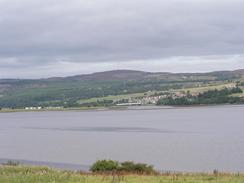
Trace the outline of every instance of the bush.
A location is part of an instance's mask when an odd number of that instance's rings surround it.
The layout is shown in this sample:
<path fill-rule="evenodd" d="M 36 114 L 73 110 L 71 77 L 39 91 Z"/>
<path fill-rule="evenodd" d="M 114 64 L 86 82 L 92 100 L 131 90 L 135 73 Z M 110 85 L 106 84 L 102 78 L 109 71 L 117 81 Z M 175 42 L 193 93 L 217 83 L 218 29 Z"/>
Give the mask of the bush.
<path fill-rule="evenodd" d="M 91 167 L 90 170 L 93 172 L 100 172 L 113 171 L 118 170 L 119 164 L 117 161 L 107 160 L 100 160 L 96 161 Z"/>
<path fill-rule="evenodd" d="M 130 161 L 125 161 L 127 162 L 122 162 L 120 166 L 120 170 L 123 171 L 134 171 L 135 166 L 134 162 Z"/>
<path fill-rule="evenodd" d="M 90 169 L 93 172 L 104 172 L 102 173 L 108 172 L 112 172 L 110 171 L 117 172 L 126 172 L 131 173 L 148 174 L 153 174 L 157 172 L 153 169 L 153 166 L 141 163 L 135 163 L 131 161 L 127 161 L 119 163 L 120 162 L 109 160 L 99 160 L 92 165 Z"/>
<path fill-rule="evenodd" d="M 144 173 L 148 174 L 155 173 L 155 169 L 154 171 L 153 166 L 141 163 L 136 163 L 129 161 L 125 161 L 127 162 L 122 162 L 120 165 L 119 170 L 122 171 L 128 172 L 139 173 Z"/>
<path fill-rule="evenodd" d="M 150 174 L 155 172 L 153 168 L 153 166 L 141 163 L 138 163 L 134 165 L 134 171 L 138 173 L 145 173 Z"/>

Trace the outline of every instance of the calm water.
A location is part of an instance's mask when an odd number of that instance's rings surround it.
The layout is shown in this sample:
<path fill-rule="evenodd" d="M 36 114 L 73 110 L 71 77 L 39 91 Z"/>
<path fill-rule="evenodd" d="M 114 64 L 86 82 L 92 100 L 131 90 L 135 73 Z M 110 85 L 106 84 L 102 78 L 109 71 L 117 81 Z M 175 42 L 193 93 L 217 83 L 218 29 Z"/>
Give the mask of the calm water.
<path fill-rule="evenodd" d="M 0 159 L 12 159 L 55 163 L 89 165 L 99 159 L 132 160 L 138 162 L 142 162 L 153 164 L 157 169 L 181 171 L 211 171 L 215 169 L 226 171 L 244 171 L 244 106 L 220 106 L 216 107 L 180 108 L 153 110 L 102 111 L 72 112 L 35 112 L 13 113 L 0 113 Z"/>

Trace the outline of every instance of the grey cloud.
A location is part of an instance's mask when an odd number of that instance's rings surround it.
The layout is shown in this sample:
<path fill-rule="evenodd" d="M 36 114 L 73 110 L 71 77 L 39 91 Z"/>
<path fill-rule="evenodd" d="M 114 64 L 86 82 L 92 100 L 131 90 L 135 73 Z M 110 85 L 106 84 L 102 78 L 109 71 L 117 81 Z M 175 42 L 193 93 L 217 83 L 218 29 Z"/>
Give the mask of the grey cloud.
<path fill-rule="evenodd" d="M 177 56 L 160 59 L 142 60 L 133 60 L 117 62 L 107 61 L 109 62 L 71 62 L 64 58 L 57 60 L 53 62 L 49 62 L 37 64 L 25 64 L 24 66 L 19 62 L 12 61 L 12 63 L 9 62 L 8 67 L 2 67 L 1 62 L 0 63 L 0 78 L 18 77 L 19 78 L 35 78 L 55 76 L 67 76 L 88 73 L 103 71 L 107 70 L 122 69 L 134 69 L 146 71 L 157 72 L 204 72 L 220 70 L 233 70 L 237 69 L 244 68 L 244 55 L 218 55 L 216 56 L 183 56 L 177 57 Z M 7 60 L 6 62 L 2 65 L 6 65 Z"/>
<path fill-rule="evenodd" d="M 168 57 L 181 56 L 228 55 L 243 54 L 244 46 L 244 23 L 243 19 L 244 11 L 244 1 L 238 0 L 152 0 L 69 0 L 71 1 L 57 0 L 50 1 L 46 0 L 39 1 L 25 0 L 0 0 L 0 67 L 10 67 L 16 63 L 16 67 L 35 67 L 48 65 L 58 63 L 62 61 L 82 63 L 92 62 L 96 63 L 113 62 L 128 62 L 132 60 L 144 60 L 149 62 L 153 59 L 163 59 Z"/>

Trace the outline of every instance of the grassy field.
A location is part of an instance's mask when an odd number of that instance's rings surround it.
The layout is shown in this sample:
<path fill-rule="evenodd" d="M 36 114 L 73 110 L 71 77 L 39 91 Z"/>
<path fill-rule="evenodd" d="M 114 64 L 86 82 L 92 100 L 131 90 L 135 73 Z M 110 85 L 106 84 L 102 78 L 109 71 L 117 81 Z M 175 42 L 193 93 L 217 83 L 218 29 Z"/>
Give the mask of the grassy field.
<path fill-rule="evenodd" d="M 0 166 L 0 183 L 244 183 L 244 174 L 199 174 L 176 174 L 154 175 L 104 175 L 88 174 L 50 169 L 45 167 L 38 167 L 16 166 Z"/>
<path fill-rule="evenodd" d="M 177 91 L 186 91 L 184 92 L 190 91 L 192 93 L 197 93 L 206 91 L 211 90 L 217 89 L 218 90 L 226 88 L 235 86 L 235 85 L 234 81 L 233 83 L 217 83 L 211 84 L 204 86 L 190 88 L 180 89 Z"/>
<path fill-rule="evenodd" d="M 112 100 L 116 101 L 114 100 L 128 99 L 138 97 L 143 97 L 144 95 L 144 93 L 133 93 L 133 94 L 117 95 L 111 95 L 103 97 L 92 98 L 88 99 L 82 99 L 77 102 L 81 104 L 83 103 L 86 103 L 97 102 L 97 100 Z M 144 92 L 147 93 L 149 92 Z"/>

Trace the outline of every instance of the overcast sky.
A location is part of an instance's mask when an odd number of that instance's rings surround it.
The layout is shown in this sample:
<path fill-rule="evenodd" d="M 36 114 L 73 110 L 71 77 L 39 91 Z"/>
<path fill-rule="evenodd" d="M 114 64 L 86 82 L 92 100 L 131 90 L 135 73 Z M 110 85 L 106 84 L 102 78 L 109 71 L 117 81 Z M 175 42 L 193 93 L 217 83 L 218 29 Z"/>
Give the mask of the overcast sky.
<path fill-rule="evenodd" d="M 231 70 L 244 68 L 244 0 L 238 0 L 0 0 L 0 78 L 33 78 L 74 75 L 114 69 L 129 69 L 150 71 L 177 72 L 203 72 L 217 70 Z"/>

